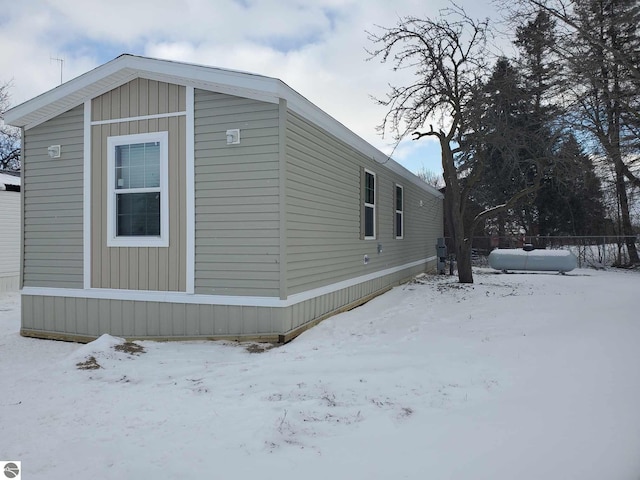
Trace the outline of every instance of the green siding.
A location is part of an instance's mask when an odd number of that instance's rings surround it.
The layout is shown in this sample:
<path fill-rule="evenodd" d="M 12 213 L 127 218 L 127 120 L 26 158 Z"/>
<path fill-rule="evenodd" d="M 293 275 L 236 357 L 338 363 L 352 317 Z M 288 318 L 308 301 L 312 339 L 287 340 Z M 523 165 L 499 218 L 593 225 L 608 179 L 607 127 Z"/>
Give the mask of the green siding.
<path fill-rule="evenodd" d="M 196 228 L 195 247 L 195 294 L 279 296 L 279 128 L 278 105 L 211 92 L 195 90 L 195 215 Z M 240 145 L 226 145 L 226 129 L 240 128 Z"/>
<path fill-rule="evenodd" d="M 81 105 L 67 112 L 25 132 L 23 143 L 25 161 L 23 165 L 24 219 L 24 286 L 39 287 L 82 288 L 83 282 L 83 106 Z M 47 147 L 61 144 L 61 157 L 53 159 L 48 156 Z"/>
<path fill-rule="evenodd" d="M 289 295 L 435 256 L 436 238 L 442 234 L 442 202 L 399 175 L 355 150 L 292 112 L 288 112 L 287 119 L 286 225 L 287 235 L 287 291 Z M 361 192 L 361 167 L 376 173 L 377 187 L 377 236 L 375 240 L 360 240 Z M 393 221 L 395 212 L 393 201 L 395 184 L 403 185 L 405 198 L 404 213 L 405 230 L 403 239 L 395 239 Z M 364 254 L 371 258 L 368 264 L 364 264 Z M 382 245 L 383 252 L 378 254 L 378 244 Z"/>

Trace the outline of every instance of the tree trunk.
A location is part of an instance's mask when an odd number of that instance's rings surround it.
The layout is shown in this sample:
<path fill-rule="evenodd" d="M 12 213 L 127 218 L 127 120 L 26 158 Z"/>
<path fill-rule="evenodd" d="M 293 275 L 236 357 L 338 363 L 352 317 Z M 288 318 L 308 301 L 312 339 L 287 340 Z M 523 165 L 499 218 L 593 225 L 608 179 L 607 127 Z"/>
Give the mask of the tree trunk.
<path fill-rule="evenodd" d="M 471 243 L 466 239 L 465 239 L 456 245 L 456 254 L 457 260 L 458 278 L 460 283 L 474 283 L 473 277 L 471 259 Z"/>
<path fill-rule="evenodd" d="M 621 145 L 621 118 L 619 100 L 622 96 L 618 77 L 618 68 L 614 64 L 613 73 L 613 101 L 608 106 L 608 138 L 610 149 L 608 153 L 614 164 L 616 191 L 620 208 L 621 222 L 621 232 L 624 237 L 624 241 L 626 245 L 630 264 L 636 264 L 640 263 L 637 250 L 635 244 L 635 239 L 631 222 L 628 199 L 625 182 L 624 163 L 622 156 Z"/>
<path fill-rule="evenodd" d="M 445 207 L 448 211 L 447 216 L 450 220 L 451 231 L 450 233 L 454 243 L 454 249 L 456 256 L 458 279 L 460 283 L 473 283 L 473 277 L 471 265 L 470 246 L 470 242 L 465 233 L 465 227 L 463 215 L 464 211 L 464 202 L 467 200 L 462 198 L 461 191 L 456 172 L 453 155 L 449 142 L 444 136 L 439 136 L 441 146 L 442 162 L 446 187 L 445 196 Z"/>
<path fill-rule="evenodd" d="M 632 264 L 636 264 L 640 263 L 640 259 L 638 253 L 635 243 L 635 238 L 633 235 L 633 229 L 631 221 L 623 167 L 621 158 L 615 158 L 616 189 L 620 207 L 621 223 L 621 232 L 624 237 L 624 241 L 626 245 L 629 256 L 629 262 Z"/>

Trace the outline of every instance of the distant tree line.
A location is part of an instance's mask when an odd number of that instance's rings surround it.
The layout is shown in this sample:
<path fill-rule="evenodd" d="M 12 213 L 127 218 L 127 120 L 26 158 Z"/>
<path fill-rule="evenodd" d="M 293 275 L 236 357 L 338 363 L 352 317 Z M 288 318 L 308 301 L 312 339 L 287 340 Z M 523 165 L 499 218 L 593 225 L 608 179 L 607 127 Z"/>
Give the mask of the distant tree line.
<path fill-rule="evenodd" d="M 392 86 L 386 97 L 376 101 L 388 108 L 380 130 L 392 131 L 398 141 L 410 135 L 417 140 L 427 136 L 434 137 L 440 142 L 445 190 L 445 206 L 448 230 L 454 240 L 460 282 L 473 282 L 470 257 L 472 235 L 505 235 L 514 231 L 532 235 L 590 235 L 613 233 L 628 236 L 627 247 L 631 263 L 640 263 L 633 236 L 629 195 L 640 183 L 638 179 L 640 140 L 640 3 L 636 0 L 523 0 L 507 5 L 515 55 L 496 54 L 491 41 L 496 38 L 488 20 L 475 20 L 455 5 L 433 18 L 404 17 L 393 27 L 378 27 L 368 35 L 372 42 L 371 57 L 393 64 L 394 70 L 410 68 L 416 73 L 411 85 Z M 606 204 L 603 186 L 614 185 L 615 209 Z"/>

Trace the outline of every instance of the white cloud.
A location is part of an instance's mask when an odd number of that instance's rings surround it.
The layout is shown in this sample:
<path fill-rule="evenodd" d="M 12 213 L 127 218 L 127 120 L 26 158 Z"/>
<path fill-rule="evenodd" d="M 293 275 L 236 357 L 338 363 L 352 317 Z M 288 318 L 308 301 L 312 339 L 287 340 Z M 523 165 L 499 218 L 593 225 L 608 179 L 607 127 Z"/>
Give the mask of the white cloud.
<path fill-rule="evenodd" d="M 32 0 L 10 3 L 0 18 L 0 43 L 4 46 L 0 61 L 1 81 L 13 80 L 13 101 L 19 103 L 58 85 L 60 81 L 59 64 L 50 58 L 64 58 L 63 75 L 65 82 L 125 52 L 247 71 L 279 78 L 359 135 L 386 153 L 391 153 L 390 138 L 382 140 L 376 131 L 386 110 L 374 103 L 370 96 L 383 97 L 390 83 L 410 82 L 409 72 L 392 72 L 391 66 L 381 64 L 376 60 L 367 62 L 366 47 L 370 47 L 365 30 L 375 29 L 375 25 L 392 26 L 402 15 L 432 16 L 447 3 L 443 0 L 434 0 L 428 3 L 418 0 L 370 0 L 366 2 L 351 0 L 190 0 L 167 2 L 152 0 L 112 0 L 108 2 L 80 0 Z M 406 141 L 395 151 L 395 158 L 412 170 L 418 161 L 411 157 L 419 152 L 433 152 L 433 146 L 418 148 L 416 142 Z"/>

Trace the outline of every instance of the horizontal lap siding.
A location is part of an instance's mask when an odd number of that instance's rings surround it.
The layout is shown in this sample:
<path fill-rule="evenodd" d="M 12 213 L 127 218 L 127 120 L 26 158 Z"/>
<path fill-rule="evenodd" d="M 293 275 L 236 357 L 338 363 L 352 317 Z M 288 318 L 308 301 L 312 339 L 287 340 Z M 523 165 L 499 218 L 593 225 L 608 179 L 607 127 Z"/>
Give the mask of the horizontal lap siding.
<path fill-rule="evenodd" d="M 195 292 L 200 294 L 279 296 L 279 152 L 278 105 L 216 93 L 195 90 L 195 217 L 196 223 L 195 254 Z M 226 145 L 226 130 L 239 128 L 241 144 L 237 145 Z"/>
<path fill-rule="evenodd" d="M 290 111 L 287 117 L 286 227 L 287 231 L 287 292 L 293 294 L 434 256 L 436 238 L 442 235 L 442 202 L 380 164 L 360 154 L 345 144 Z M 376 174 L 377 190 L 377 240 L 360 240 L 360 213 L 361 209 L 360 176 L 362 166 Z M 405 204 L 405 239 L 395 239 L 393 222 L 394 216 L 393 195 L 395 183 L 404 186 Z M 365 254 L 371 259 L 366 266 L 363 261 Z M 383 252 L 378 255 L 378 244 L 382 244 Z"/>
<path fill-rule="evenodd" d="M 23 184 L 24 204 L 24 286 L 82 288 L 83 284 L 83 122 L 83 106 L 80 106 L 25 132 L 24 145 Z M 47 155 L 47 148 L 52 145 L 61 145 L 61 157 L 52 159 Z"/>
<path fill-rule="evenodd" d="M 12 191 L 4 191 L 0 190 L 0 292 L 7 290 L 15 290 L 18 286 L 18 282 L 20 266 L 20 193 Z"/>
<path fill-rule="evenodd" d="M 392 249 L 388 252 L 395 256 L 401 265 L 421 258 L 430 258 L 436 256 L 436 248 L 437 238 L 443 236 L 443 201 L 422 191 L 413 184 L 406 182 L 396 181 L 403 186 L 404 202 L 404 240 L 391 240 Z M 386 227 L 393 237 L 394 227 L 393 220 L 395 213 L 392 200 L 384 206 L 385 216 L 387 223 Z"/>

